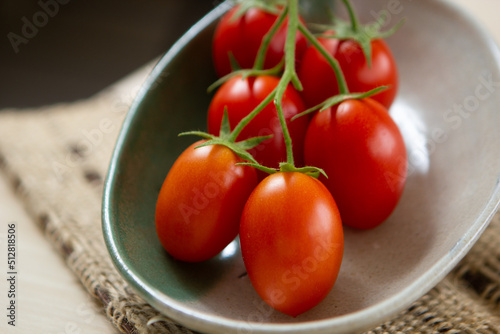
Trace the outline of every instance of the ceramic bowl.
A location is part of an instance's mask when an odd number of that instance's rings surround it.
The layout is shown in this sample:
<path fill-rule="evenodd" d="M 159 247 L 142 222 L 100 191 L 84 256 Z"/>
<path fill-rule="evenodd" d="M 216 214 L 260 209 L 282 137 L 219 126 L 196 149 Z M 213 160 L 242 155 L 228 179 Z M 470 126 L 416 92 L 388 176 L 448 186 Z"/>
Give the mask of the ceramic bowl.
<path fill-rule="evenodd" d="M 382 11 L 387 11 L 390 25 L 405 17 L 407 22 L 399 32 L 388 39 L 397 61 L 400 73 L 400 92 L 390 112 L 402 130 L 408 150 L 409 166 L 407 184 L 401 201 L 389 219 L 376 229 L 365 231 L 345 229 L 345 254 L 339 278 L 329 296 L 315 308 L 295 318 L 284 315 L 267 307 L 253 289 L 246 275 L 237 239 L 215 258 L 197 265 L 176 262 L 162 248 L 155 233 L 154 214 L 157 195 L 170 167 L 177 157 L 195 138 L 176 136 L 181 131 L 205 129 L 207 108 L 211 97 L 205 90 L 215 79 L 210 55 L 211 39 L 216 21 L 227 8 L 226 4 L 217 7 L 184 35 L 159 62 L 152 72 L 125 119 L 110 165 L 103 201 L 103 231 L 110 254 L 118 270 L 137 293 L 166 316 L 194 330 L 211 333 L 231 332 L 240 333 L 328 333 L 357 332 L 378 324 L 407 307 L 441 280 L 467 252 L 487 226 L 499 203 L 500 151 L 500 81 L 499 52 L 492 40 L 467 14 L 444 1 L 427 0 L 394 2 L 376 1 L 354 1 L 363 21 L 372 20 Z M 317 9 L 309 0 L 304 8 Z"/>

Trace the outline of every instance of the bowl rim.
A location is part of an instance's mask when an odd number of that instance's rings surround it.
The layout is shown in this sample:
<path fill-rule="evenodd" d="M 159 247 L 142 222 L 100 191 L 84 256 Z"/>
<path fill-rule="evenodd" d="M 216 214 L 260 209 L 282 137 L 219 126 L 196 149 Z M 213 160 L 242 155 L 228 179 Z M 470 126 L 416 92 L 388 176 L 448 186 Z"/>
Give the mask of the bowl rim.
<path fill-rule="evenodd" d="M 484 231 L 495 214 L 500 204 L 500 178 L 498 179 L 490 198 L 482 212 L 471 225 L 467 233 L 452 247 L 450 251 L 421 276 L 395 296 L 371 306 L 352 313 L 325 319 L 293 323 L 264 323 L 236 320 L 200 311 L 195 311 L 183 303 L 171 298 L 160 291 L 151 287 L 142 277 L 129 267 L 120 253 L 113 229 L 114 221 L 111 212 L 113 193 L 119 169 L 118 163 L 122 156 L 122 148 L 127 134 L 143 100 L 164 69 L 186 45 L 190 43 L 195 36 L 219 18 L 231 5 L 226 1 L 219 5 L 207 14 L 184 34 L 157 63 L 146 80 L 132 103 L 123 123 L 113 151 L 104 186 L 102 201 L 102 227 L 105 243 L 115 267 L 128 284 L 144 299 L 160 312 L 172 320 L 195 330 L 214 332 L 233 330 L 261 333 L 299 333 L 306 330 L 310 333 L 323 333 L 333 328 L 340 332 L 350 332 L 362 330 L 382 322 L 407 307 L 434 287 L 466 254 Z M 461 17 L 480 36 L 485 47 L 495 58 L 500 68 L 500 50 L 493 39 L 481 24 L 461 7 L 448 0 L 438 0 L 433 3 L 456 16 Z"/>

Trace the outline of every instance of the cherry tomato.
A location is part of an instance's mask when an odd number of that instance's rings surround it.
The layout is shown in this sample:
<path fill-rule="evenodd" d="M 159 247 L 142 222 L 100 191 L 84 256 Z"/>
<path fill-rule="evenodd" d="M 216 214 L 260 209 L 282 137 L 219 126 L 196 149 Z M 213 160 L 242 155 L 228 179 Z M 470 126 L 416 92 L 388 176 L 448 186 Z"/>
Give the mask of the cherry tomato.
<path fill-rule="evenodd" d="M 198 141 L 186 149 L 178 158 L 170 170 L 161 188 L 156 206 L 156 230 L 161 243 L 167 252 L 171 254 L 176 259 L 189 262 L 197 262 L 210 259 L 224 249 L 237 236 L 242 209 L 247 199 L 258 182 L 255 168 L 235 164 L 243 161 L 226 147 L 218 145 L 194 148 L 204 141 Z"/>
<path fill-rule="evenodd" d="M 208 116 L 208 132 L 218 136 L 225 107 L 227 108 L 229 122 L 232 129 L 270 94 L 279 83 L 279 78 L 271 76 L 264 76 L 252 77 L 242 80 L 241 76 L 237 76 L 224 83 L 218 90 L 214 96 L 209 107 Z M 258 136 L 274 135 L 266 140 L 250 151 L 250 152 L 258 162 L 268 167 L 278 167 L 279 163 L 286 160 L 286 148 L 277 112 L 275 106 L 271 101 L 243 130 L 237 139 L 241 140 Z M 309 119 L 305 116 L 290 122 L 291 118 L 306 109 L 299 94 L 290 84 L 285 92 L 282 104 L 283 111 L 293 143 L 293 150 L 297 165 L 303 165 L 303 143 Z"/>
<path fill-rule="evenodd" d="M 316 114 L 311 121 L 305 140 L 305 160 L 307 164 L 324 169 L 329 178 L 319 177 L 332 194 L 338 206 L 344 224 L 355 228 L 366 229 L 375 227 L 387 219 L 396 206 L 402 194 L 406 180 L 407 170 L 407 158 L 405 145 L 401 133 L 384 106 L 368 98 L 361 100 L 348 100 Z"/>
<path fill-rule="evenodd" d="M 270 29 L 278 17 L 276 14 L 269 13 L 259 8 L 252 8 L 247 11 L 240 17 L 233 19 L 234 14 L 238 11 L 241 5 L 237 5 L 226 13 L 219 22 L 214 33 L 212 50 L 214 63 L 217 73 L 220 77 L 231 72 L 231 65 L 229 55 L 230 52 L 242 68 L 252 68 L 263 38 Z M 264 68 L 268 69 L 275 66 L 281 61 L 284 56 L 284 47 L 286 39 L 288 18 L 286 18 L 282 25 L 278 30 L 271 40 L 269 47 L 266 53 Z M 307 47 L 307 40 L 301 33 L 297 33 L 296 42 L 296 62 L 301 58 Z"/>
<path fill-rule="evenodd" d="M 310 46 L 306 51 L 304 55 L 298 72 L 299 78 L 303 86 L 303 91 L 300 93 L 307 107 L 312 107 L 320 103 L 339 92 L 336 77 L 334 72 L 327 61 L 314 46 Z M 318 40 L 327 51 L 329 54 L 334 55 L 339 43 L 339 39 L 327 38 L 323 38 L 319 37 Z"/>
<path fill-rule="evenodd" d="M 263 300 L 278 311 L 292 316 L 296 316 L 312 308 L 327 296 L 334 284 L 338 275 L 343 255 L 343 229 L 339 213 L 333 197 L 321 182 L 307 175 L 295 172 L 279 172 L 266 177 L 253 191 L 244 208 L 240 228 L 240 240 L 243 259 L 250 281 Z"/>
<path fill-rule="evenodd" d="M 332 56 L 337 59 L 345 76 L 348 87 L 351 92 L 365 92 L 383 85 L 389 86 L 389 88 L 371 97 L 389 109 L 395 98 L 398 88 L 398 78 L 397 65 L 390 49 L 384 40 L 376 39 L 371 41 L 372 52 L 371 67 L 369 67 L 364 54 L 359 44 L 352 40 L 340 40 L 333 38 L 318 38 L 319 41 Z M 303 85 L 302 97 L 308 107 L 315 106 L 330 97 L 339 93 L 335 73 L 326 60 L 314 47 L 310 46 L 304 55 L 299 71 L 299 77 Z"/>
<path fill-rule="evenodd" d="M 384 106 L 389 109 L 395 98 L 398 87 L 398 81 L 397 66 L 395 60 L 389 47 L 383 39 L 376 39 L 371 42 L 372 53 L 371 66 L 370 68 L 360 46 L 357 42 L 350 40 L 340 42 L 335 57 L 338 60 L 346 78 L 349 89 L 353 92 L 364 92 L 380 86 L 387 85 L 388 89 L 372 97 L 376 101 L 380 102 Z"/>

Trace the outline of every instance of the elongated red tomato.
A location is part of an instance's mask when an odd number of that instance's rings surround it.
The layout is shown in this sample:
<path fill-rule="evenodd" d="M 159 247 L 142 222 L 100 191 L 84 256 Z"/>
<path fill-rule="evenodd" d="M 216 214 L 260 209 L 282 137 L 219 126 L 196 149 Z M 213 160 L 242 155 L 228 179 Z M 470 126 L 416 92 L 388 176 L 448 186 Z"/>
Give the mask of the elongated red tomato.
<path fill-rule="evenodd" d="M 234 18 L 234 14 L 238 11 L 241 5 L 237 5 L 226 13 L 221 19 L 216 28 L 213 39 L 212 53 L 217 74 L 221 77 L 231 72 L 231 66 L 229 54 L 232 54 L 239 65 L 243 68 L 252 68 L 263 38 L 277 19 L 277 15 L 265 11 L 259 8 L 252 8 L 245 12 L 242 16 Z M 284 55 L 284 48 L 287 31 L 287 25 L 288 19 L 287 18 L 271 40 L 265 59 L 264 68 L 271 68 L 277 65 L 282 59 Z M 299 32 L 296 38 L 296 61 L 298 62 L 307 48 L 307 42 L 305 37 Z"/>
<path fill-rule="evenodd" d="M 390 87 L 371 98 L 383 104 L 388 110 L 396 97 L 398 87 L 398 76 L 397 65 L 390 49 L 384 40 L 376 39 L 371 41 L 372 52 L 371 67 L 369 67 L 364 54 L 359 44 L 352 40 L 340 40 L 333 38 L 318 38 L 319 41 L 329 53 L 337 59 L 345 76 L 348 87 L 351 92 L 365 92 L 378 87 L 386 85 Z M 339 92 L 335 74 L 327 61 L 316 48 L 310 46 L 305 53 L 300 66 L 299 77 L 303 85 L 302 97 L 308 107 L 314 106 Z"/>
<path fill-rule="evenodd" d="M 310 309 L 322 301 L 328 294 L 336 281 L 343 255 L 343 231 L 340 216 L 334 200 L 326 188 L 320 181 L 304 174 L 293 172 L 280 172 L 267 177 L 255 188 L 245 206 L 242 216 L 240 228 L 240 240 L 243 259 L 250 281 L 263 300 L 272 307 L 281 312 L 292 316 L 296 316 Z"/>
<path fill-rule="evenodd" d="M 335 73 L 327 61 L 314 46 L 309 46 L 304 55 L 298 72 L 299 78 L 303 86 L 303 90 L 301 95 L 307 107 L 312 107 L 320 103 L 339 92 L 337 81 Z M 330 55 L 334 56 L 339 43 L 338 39 L 318 37 L 318 40 Z"/>
<path fill-rule="evenodd" d="M 371 42 L 372 53 L 371 62 L 371 66 L 369 66 L 359 44 L 352 40 L 341 41 L 337 50 L 335 57 L 338 60 L 346 78 L 348 86 L 351 92 L 365 92 L 378 87 L 386 85 L 390 87 L 386 90 L 381 92 L 376 95 L 372 96 L 373 100 L 377 101 L 389 109 L 395 99 L 399 85 L 398 78 L 397 64 L 389 47 L 383 39 L 376 39 Z"/>
<path fill-rule="evenodd" d="M 218 136 L 225 107 L 227 107 L 229 122 L 232 129 L 273 91 L 279 83 L 279 78 L 272 76 L 260 76 L 243 79 L 237 76 L 224 83 L 218 90 L 214 96 L 209 107 L 208 116 L 208 132 Z M 273 137 L 266 140 L 254 148 L 250 152 L 258 162 L 268 167 L 278 167 L 279 163 L 286 160 L 286 148 L 280 123 L 275 105 L 271 102 L 246 126 L 237 139 L 241 140 L 259 136 L 273 135 Z M 291 122 L 291 118 L 306 109 L 297 91 L 290 84 L 285 92 L 282 105 L 284 115 L 293 143 L 293 150 L 297 165 L 303 165 L 303 143 L 309 119 L 305 116 Z"/>
<path fill-rule="evenodd" d="M 186 149 L 178 158 L 170 170 L 160 191 L 156 206 L 156 230 L 161 243 L 167 252 L 171 254 L 176 259 L 189 262 L 197 262 L 210 259 L 224 249 L 237 236 L 242 209 L 251 192 L 257 184 L 256 170 L 247 166 L 234 165 L 242 160 L 226 147 L 217 145 L 197 148 L 203 141 L 198 141 Z"/>
<path fill-rule="evenodd" d="M 318 113 L 312 119 L 307 132 L 305 144 L 305 159 L 307 164 L 324 169 L 329 178 L 320 176 L 320 180 L 325 184 L 332 194 L 337 204 L 344 224 L 355 228 L 364 229 L 374 228 L 387 219 L 396 206 L 401 196 L 406 182 L 407 168 L 407 157 L 406 148 L 401 133 L 384 106 L 370 98 L 361 100 L 347 100 L 334 107 Z"/>

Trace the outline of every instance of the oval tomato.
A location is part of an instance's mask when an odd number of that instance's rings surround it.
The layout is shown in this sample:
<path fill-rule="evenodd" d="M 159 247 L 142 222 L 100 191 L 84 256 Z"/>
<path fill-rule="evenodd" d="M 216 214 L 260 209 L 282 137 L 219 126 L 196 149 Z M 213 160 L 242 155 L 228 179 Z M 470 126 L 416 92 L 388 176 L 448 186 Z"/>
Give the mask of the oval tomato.
<path fill-rule="evenodd" d="M 346 79 L 347 86 L 351 92 L 365 92 L 386 84 L 389 88 L 373 96 L 372 99 L 376 100 L 389 109 L 395 98 L 398 88 L 398 76 L 397 65 L 390 49 L 384 40 L 376 39 L 371 41 L 372 52 L 371 67 L 369 67 L 364 54 L 359 44 L 352 40 L 340 40 L 333 38 L 318 38 L 319 41 L 332 56 L 338 61 Z M 305 53 L 298 73 L 303 86 L 302 96 L 307 106 L 312 107 L 322 102 L 326 99 L 339 93 L 335 73 L 326 60 L 315 47 L 310 46 Z"/>
<path fill-rule="evenodd" d="M 226 247 L 237 235 L 239 228 L 239 222 L 244 205 L 251 192 L 258 183 L 255 169 L 247 166 L 234 165 L 243 161 L 225 146 L 215 145 L 194 149 L 204 141 L 198 141 L 186 149 L 178 158 L 170 170 L 162 186 L 157 200 L 155 217 L 157 234 L 164 249 L 176 259 L 189 262 L 197 262 L 209 259 L 216 255 Z"/>
<path fill-rule="evenodd" d="M 398 88 L 398 75 L 396 62 L 390 49 L 386 42 L 382 39 L 376 39 L 371 42 L 372 55 L 371 60 L 371 67 L 369 67 L 365 57 L 359 44 L 352 40 L 341 41 L 335 55 L 346 77 L 347 84 L 351 92 L 365 92 L 378 87 L 386 85 L 390 87 L 389 88 L 373 96 L 372 99 L 379 102 L 389 110 L 396 96 Z"/>
<path fill-rule="evenodd" d="M 325 184 L 332 194 L 338 206 L 344 224 L 353 227 L 363 229 L 373 228 L 383 222 L 395 208 L 402 194 L 406 180 L 407 170 L 407 157 L 405 145 L 401 133 L 384 106 L 369 98 L 361 100 L 348 100 L 316 114 L 311 121 L 306 136 L 304 152 L 306 163 L 324 169 L 329 178 L 320 176 L 320 180 Z"/>
<path fill-rule="evenodd" d="M 239 65 L 243 68 L 252 68 L 263 38 L 277 19 L 277 15 L 265 11 L 259 8 L 252 8 L 248 10 L 240 17 L 233 19 L 234 14 L 238 11 L 241 5 L 237 5 L 226 13 L 219 22 L 216 28 L 213 39 L 212 47 L 213 59 L 217 74 L 221 77 L 231 72 L 231 65 L 229 55 L 231 53 Z M 284 47 L 286 39 L 288 18 L 285 20 L 272 39 L 267 50 L 265 59 L 264 68 L 268 69 L 274 67 L 281 61 L 284 56 Z M 300 59 L 307 47 L 307 40 L 301 33 L 297 33 L 296 42 L 296 62 Z"/>
<path fill-rule="evenodd" d="M 273 91 L 281 79 L 271 76 L 260 76 L 243 79 L 237 76 L 224 83 L 218 90 L 214 96 L 209 107 L 208 116 L 208 132 L 218 136 L 225 107 L 227 108 L 229 122 L 232 129 Z M 271 101 L 243 130 L 237 139 L 241 140 L 259 136 L 273 135 L 273 137 L 264 141 L 254 148 L 250 152 L 258 162 L 268 167 L 277 168 L 280 162 L 286 161 L 286 148 L 280 123 L 275 105 Z M 306 109 L 299 94 L 290 84 L 285 92 L 282 103 L 283 112 L 293 143 L 294 157 L 298 166 L 303 165 L 303 143 L 309 119 L 305 116 L 293 121 L 289 119 Z"/>
<path fill-rule="evenodd" d="M 307 107 L 312 107 L 322 102 L 332 96 L 339 93 L 339 91 L 335 73 L 327 61 L 315 47 L 311 45 L 306 51 L 302 59 L 298 73 L 299 78 L 303 86 L 303 90 L 301 91 L 301 95 Z M 318 40 L 330 55 L 334 55 L 339 43 L 338 39 L 318 37 Z"/>
<path fill-rule="evenodd" d="M 244 208 L 240 228 L 240 240 L 243 259 L 250 281 L 263 300 L 278 311 L 292 316 L 296 316 L 312 308 L 327 296 L 336 281 L 343 256 L 343 231 L 339 213 L 334 200 L 323 184 L 310 176 L 295 172 L 279 172 L 266 177 L 253 191 Z"/>

